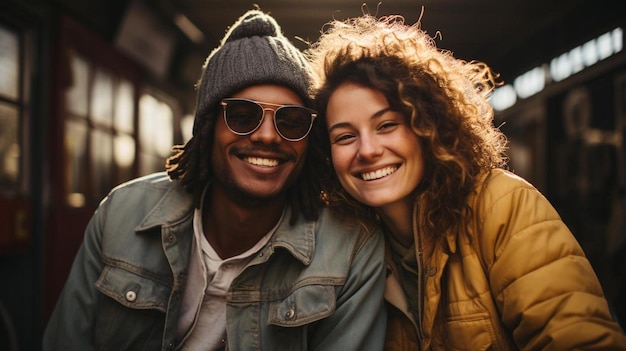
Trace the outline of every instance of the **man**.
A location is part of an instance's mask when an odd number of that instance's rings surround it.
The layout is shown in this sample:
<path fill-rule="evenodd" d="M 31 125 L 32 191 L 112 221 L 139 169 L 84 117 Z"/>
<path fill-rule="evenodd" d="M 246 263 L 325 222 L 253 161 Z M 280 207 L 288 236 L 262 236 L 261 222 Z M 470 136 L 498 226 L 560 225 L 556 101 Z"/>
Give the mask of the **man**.
<path fill-rule="evenodd" d="M 221 350 L 302 350 L 382 350 L 385 320 L 382 299 L 384 280 L 382 234 L 338 218 L 321 206 L 317 178 L 326 170 L 324 161 L 306 157 L 308 146 L 317 142 L 309 134 L 315 118 L 308 95 L 310 70 L 301 53 L 286 39 L 273 18 L 255 9 L 241 16 L 206 60 L 199 86 L 193 137 L 186 145 L 177 147 L 167 164 L 167 173 L 153 174 L 119 186 L 104 199 L 89 224 L 67 282 L 43 337 L 44 350 Z"/>

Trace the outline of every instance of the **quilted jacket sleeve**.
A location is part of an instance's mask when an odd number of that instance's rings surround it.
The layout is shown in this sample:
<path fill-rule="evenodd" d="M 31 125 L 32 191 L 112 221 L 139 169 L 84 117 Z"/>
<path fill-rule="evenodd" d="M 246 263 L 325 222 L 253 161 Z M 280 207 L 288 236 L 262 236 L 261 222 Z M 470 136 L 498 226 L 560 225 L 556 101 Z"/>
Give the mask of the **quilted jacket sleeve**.
<path fill-rule="evenodd" d="M 486 180 L 474 208 L 482 227 L 480 241 L 485 267 L 489 278 L 491 290 L 504 324 L 511 331 L 514 341 L 520 349 L 545 350 L 577 350 L 581 349 L 626 350 L 626 336 L 617 323 L 613 321 L 599 281 L 591 265 L 577 241 L 548 200 L 531 185 L 522 179 L 508 172 L 496 171 Z"/>

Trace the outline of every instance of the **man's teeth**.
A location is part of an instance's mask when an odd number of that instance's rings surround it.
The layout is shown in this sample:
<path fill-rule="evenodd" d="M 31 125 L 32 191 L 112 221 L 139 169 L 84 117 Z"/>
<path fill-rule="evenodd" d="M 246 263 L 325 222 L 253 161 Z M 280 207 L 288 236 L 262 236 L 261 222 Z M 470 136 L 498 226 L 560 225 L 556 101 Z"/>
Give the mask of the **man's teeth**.
<path fill-rule="evenodd" d="M 393 173 L 397 170 L 398 166 L 390 166 L 375 171 L 361 174 L 362 179 L 367 181 L 381 178 Z"/>
<path fill-rule="evenodd" d="M 272 159 L 253 157 L 247 157 L 246 156 L 245 161 L 251 164 L 260 166 L 273 167 L 277 166 L 280 162 L 276 159 Z"/>

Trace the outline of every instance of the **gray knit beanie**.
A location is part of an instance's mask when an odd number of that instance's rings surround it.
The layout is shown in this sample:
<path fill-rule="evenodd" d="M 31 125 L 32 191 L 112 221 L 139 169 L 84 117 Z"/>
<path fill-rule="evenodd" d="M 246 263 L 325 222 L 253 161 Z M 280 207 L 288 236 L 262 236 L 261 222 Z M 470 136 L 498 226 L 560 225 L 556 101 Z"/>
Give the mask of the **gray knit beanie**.
<path fill-rule="evenodd" d="M 283 34 L 281 29 L 274 18 L 258 10 L 250 10 L 238 19 L 230 28 L 218 47 L 213 50 L 204 63 L 203 70 L 198 90 L 198 98 L 192 135 L 196 135 L 206 120 L 216 109 L 219 102 L 224 98 L 249 86 L 263 84 L 276 84 L 285 86 L 293 90 L 309 105 L 309 99 L 308 90 L 310 82 L 311 69 L 308 63 L 300 50 L 293 46 Z"/>

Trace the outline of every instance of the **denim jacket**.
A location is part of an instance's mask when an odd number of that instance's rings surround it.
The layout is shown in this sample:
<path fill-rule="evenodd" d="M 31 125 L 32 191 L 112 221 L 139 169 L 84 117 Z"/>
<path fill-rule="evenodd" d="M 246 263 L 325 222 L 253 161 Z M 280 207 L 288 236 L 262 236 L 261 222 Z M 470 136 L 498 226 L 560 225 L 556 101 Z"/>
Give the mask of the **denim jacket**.
<path fill-rule="evenodd" d="M 67 281 L 44 333 L 43 350 L 173 350 L 180 344 L 175 338 L 193 235 L 192 225 L 193 209 L 192 199 L 176 181 L 170 181 L 163 172 L 135 180 L 117 187 L 103 200 L 90 221 Z M 378 230 L 365 231 L 358 225 L 341 220 L 325 209 L 316 222 L 301 221 L 293 226 L 288 224 L 289 213 L 288 209 L 275 234 L 232 283 L 227 296 L 227 350 L 381 350 L 384 342 L 386 316 L 383 303 L 384 275 L 384 250 L 383 237 Z"/>

